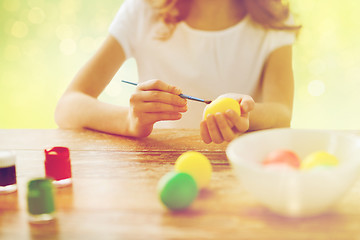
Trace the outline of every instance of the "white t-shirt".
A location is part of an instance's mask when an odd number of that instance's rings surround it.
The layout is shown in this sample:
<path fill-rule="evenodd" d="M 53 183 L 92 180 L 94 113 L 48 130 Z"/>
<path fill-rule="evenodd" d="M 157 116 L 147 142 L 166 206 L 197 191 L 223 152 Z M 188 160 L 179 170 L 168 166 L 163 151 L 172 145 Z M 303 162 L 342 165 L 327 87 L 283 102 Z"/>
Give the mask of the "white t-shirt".
<path fill-rule="evenodd" d="M 295 34 L 283 31 L 266 30 L 253 24 L 250 18 L 246 17 L 235 25 L 224 30 L 216 31 L 206 31 L 193 29 L 184 22 L 179 23 L 170 38 L 164 41 L 156 39 L 159 30 L 165 26 L 154 18 L 154 12 L 145 0 L 126 0 L 121 7 L 109 29 L 110 34 L 116 38 L 123 48 L 127 58 L 135 58 L 138 67 L 139 83 L 151 79 L 159 79 L 182 89 L 183 93 L 189 95 L 204 99 L 212 100 L 225 93 L 238 93 L 250 95 L 257 99 L 260 77 L 265 61 L 272 51 L 282 46 L 292 44 L 295 38 Z M 188 100 L 188 110 L 179 121 L 164 121 L 156 124 L 155 127 L 178 128 L 199 128 L 205 104 Z"/>

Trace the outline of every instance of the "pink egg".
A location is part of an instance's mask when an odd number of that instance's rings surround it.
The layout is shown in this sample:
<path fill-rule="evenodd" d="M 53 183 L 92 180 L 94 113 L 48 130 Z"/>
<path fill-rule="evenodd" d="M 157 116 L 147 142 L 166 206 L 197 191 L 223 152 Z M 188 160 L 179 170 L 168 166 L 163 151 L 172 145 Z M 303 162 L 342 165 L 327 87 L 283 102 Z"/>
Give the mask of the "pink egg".
<path fill-rule="evenodd" d="M 262 163 L 264 165 L 280 164 L 284 164 L 299 170 L 301 161 L 297 154 L 290 150 L 282 149 L 278 149 L 280 150 L 275 150 L 270 152 L 265 158 Z"/>

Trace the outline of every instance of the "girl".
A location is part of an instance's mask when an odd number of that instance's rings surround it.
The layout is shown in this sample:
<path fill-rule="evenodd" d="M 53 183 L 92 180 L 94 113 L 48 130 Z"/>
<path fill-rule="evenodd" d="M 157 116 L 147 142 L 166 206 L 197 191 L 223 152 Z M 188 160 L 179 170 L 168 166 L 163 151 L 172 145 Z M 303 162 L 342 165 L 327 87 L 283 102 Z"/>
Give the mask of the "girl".
<path fill-rule="evenodd" d="M 58 125 L 63 128 L 73 128 L 84 127 L 126 136 L 145 137 L 151 133 L 155 124 L 160 127 L 199 128 L 204 143 L 230 141 L 239 134 L 247 131 L 278 127 L 289 127 L 292 113 L 293 85 L 291 46 L 294 40 L 297 27 L 288 24 L 289 14 L 288 6 L 279 0 L 125 0 L 109 29 L 109 35 L 100 49 L 77 75 L 61 98 L 56 109 L 55 118 Z M 133 57 L 138 61 L 139 84 L 130 99 L 129 107 L 116 106 L 98 101 L 97 98 L 126 59 Z M 206 121 L 202 120 L 204 104 L 185 100 L 177 95 L 181 93 L 213 100 L 218 97 L 231 97 L 240 102 L 242 116 L 237 116 L 233 110 L 208 116 Z"/>

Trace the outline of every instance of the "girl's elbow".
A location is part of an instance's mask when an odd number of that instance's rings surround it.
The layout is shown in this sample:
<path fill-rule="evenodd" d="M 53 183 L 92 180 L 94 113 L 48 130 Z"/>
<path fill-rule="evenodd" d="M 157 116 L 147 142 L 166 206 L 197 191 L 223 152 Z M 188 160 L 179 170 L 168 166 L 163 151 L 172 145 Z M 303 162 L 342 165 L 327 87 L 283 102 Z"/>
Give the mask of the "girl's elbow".
<path fill-rule="evenodd" d="M 291 127 L 292 114 L 292 110 L 288 108 L 285 108 L 282 115 L 281 114 L 281 119 L 279 122 L 278 120 L 279 126 L 277 126 L 283 128 L 287 128 Z"/>
<path fill-rule="evenodd" d="M 60 100 L 55 109 L 54 118 L 55 122 L 59 128 L 68 128 L 67 125 L 67 123 L 63 107 Z"/>
<path fill-rule="evenodd" d="M 56 123 L 59 128 L 65 129 L 74 128 L 74 126 L 72 126 L 71 121 L 69 110 L 70 106 L 69 107 L 66 100 L 64 97 L 60 99 L 55 109 L 54 116 L 55 123 Z"/>
<path fill-rule="evenodd" d="M 283 125 L 279 127 L 286 128 L 290 128 L 291 124 L 291 119 L 289 119 L 285 120 L 282 124 Z"/>

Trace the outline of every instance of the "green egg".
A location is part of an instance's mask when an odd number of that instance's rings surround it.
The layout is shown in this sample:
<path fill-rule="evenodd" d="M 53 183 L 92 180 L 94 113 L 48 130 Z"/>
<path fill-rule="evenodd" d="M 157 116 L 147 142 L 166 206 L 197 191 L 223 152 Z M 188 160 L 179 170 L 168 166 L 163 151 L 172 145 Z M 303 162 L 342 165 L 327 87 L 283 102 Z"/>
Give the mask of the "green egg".
<path fill-rule="evenodd" d="M 194 201 L 197 196 L 198 192 L 197 184 L 192 176 L 186 173 L 178 172 L 169 172 L 161 178 L 158 184 L 158 191 L 161 202 L 168 208 L 175 211 L 180 210 L 186 209 Z"/>

